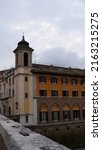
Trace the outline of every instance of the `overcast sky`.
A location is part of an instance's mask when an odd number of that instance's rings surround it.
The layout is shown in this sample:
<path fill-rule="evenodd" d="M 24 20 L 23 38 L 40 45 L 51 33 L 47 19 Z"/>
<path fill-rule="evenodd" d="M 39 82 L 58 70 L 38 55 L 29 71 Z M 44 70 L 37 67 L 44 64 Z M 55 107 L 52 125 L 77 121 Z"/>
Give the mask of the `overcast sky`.
<path fill-rule="evenodd" d="M 0 70 L 9 68 L 15 66 L 15 63 L 13 50 L 17 47 L 17 43 L 22 40 L 23 31 L 25 36 L 25 40 L 29 42 L 30 46 L 34 49 L 33 58 L 33 62 L 36 63 L 51 64 L 59 66 L 73 67 L 84 68 L 85 62 L 84 63 L 85 51 L 85 33 L 84 29 L 85 21 L 84 23 L 85 15 L 85 7 L 84 0 L 15 0 L 0 0 Z"/>

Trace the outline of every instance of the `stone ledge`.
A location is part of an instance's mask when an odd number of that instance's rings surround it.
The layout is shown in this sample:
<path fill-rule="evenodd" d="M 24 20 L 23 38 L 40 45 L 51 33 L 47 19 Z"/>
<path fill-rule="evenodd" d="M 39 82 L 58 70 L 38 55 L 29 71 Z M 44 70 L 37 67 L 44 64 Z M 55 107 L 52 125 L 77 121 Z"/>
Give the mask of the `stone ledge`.
<path fill-rule="evenodd" d="M 1 134 L 6 145 L 8 150 L 71 150 L 65 147 L 66 146 L 61 145 L 42 135 L 35 132 L 32 132 L 30 129 L 26 128 L 20 124 L 1 115 L 0 116 L 0 134 Z"/>
<path fill-rule="evenodd" d="M 3 150 L 7 150 L 7 148 L 1 135 L 0 136 L 0 148 Z"/>

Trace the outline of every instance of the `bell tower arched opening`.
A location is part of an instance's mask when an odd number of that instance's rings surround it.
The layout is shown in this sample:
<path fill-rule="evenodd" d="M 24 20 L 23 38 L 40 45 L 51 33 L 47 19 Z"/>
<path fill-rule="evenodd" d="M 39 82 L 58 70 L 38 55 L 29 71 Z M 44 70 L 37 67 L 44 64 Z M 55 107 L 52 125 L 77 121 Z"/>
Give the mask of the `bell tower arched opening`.
<path fill-rule="evenodd" d="M 28 66 L 28 53 L 26 51 L 24 54 L 24 66 Z"/>

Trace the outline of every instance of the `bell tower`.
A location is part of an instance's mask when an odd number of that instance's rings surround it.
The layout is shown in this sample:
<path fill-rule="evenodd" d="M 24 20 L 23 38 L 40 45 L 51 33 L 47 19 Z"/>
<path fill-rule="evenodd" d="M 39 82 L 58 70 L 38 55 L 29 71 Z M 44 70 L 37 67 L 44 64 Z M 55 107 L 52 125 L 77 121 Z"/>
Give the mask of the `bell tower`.
<path fill-rule="evenodd" d="M 31 124 L 33 121 L 33 79 L 31 71 L 30 72 L 32 65 L 32 52 L 34 51 L 30 46 L 29 48 L 29 43 L 26 41 L 24 36 L 22 36 L 22 40 L 19 42 L 18 43 L 17 48 L 13 51 L 15 54 L 15 66 L 14 83 L 14 117 L 17 118 L 18 121 L 23 124 Z"/>
<path fill-rule="evenodd" d="M 29 44 L 26 40 L 25 42 L 25 38 L 26 37 L 22 36 L 22 39 L 18 44 L 17 48 L 13 51 L 15 54 L 15 65 L 16 69 L 18 67 L 31 67 L 32 65 L 32 53 L 34 50 L 33 49 L 29 47 Z"/>

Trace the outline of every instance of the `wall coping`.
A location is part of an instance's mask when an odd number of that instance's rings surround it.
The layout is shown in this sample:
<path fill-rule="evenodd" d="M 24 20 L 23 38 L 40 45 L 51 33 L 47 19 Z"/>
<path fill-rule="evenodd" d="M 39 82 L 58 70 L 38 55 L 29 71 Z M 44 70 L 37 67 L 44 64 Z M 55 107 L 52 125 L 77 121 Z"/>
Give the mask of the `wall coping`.
<path fill-rule="evenodd" d="M 27 128 L 26 128 L 22 125 L 1 115 L 0 116 L 0 133 L 6 145 L 8 150 L 70 150 L 70 149 L 64 146 L 59 144 L 60 143 L 55 142 L 52 140 L 38 133 L 34 132 Z"/>

